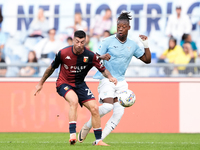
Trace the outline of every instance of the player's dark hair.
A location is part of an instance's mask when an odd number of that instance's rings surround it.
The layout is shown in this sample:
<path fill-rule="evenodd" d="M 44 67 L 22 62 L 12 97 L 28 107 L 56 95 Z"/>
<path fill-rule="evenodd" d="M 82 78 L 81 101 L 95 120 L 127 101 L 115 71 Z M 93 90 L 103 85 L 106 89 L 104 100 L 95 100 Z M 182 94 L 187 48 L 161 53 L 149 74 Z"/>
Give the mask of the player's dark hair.
<path fill-rule="evenodd" d="M 82 38 L 86 38 L 86 33 L 82 30 L 77 30 L 76 32 L 75 30 L 74 37 Z"/>
<path fill-rule="evenodd" d="M 128 23 L 130 19 L 131 21 L 132 19 L 130 14 L 129 16 L 130 12 L 122 12 L 118 18 L 118 20 L 126 20 Z"/>

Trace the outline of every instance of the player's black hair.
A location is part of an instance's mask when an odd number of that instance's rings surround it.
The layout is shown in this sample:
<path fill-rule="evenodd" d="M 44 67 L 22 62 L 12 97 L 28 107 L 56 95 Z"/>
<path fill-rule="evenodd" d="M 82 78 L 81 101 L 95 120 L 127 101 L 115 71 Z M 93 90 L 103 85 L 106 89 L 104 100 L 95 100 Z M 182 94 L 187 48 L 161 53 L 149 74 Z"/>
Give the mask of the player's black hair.
<path fill-rule="evenodd" d="M 129 16 L 130 12 L 122 12 L 118 18 L 118 20 L 126 20 L 128 23 L 130 19 L 131 21 L 132 19 L 130 14 Z"/>
<path fill-rule="evenodd" d="M 82 38 L 86 38 L 86 33 L 82 30 L 78 30 L 74 32 L 74 37 Z"/>

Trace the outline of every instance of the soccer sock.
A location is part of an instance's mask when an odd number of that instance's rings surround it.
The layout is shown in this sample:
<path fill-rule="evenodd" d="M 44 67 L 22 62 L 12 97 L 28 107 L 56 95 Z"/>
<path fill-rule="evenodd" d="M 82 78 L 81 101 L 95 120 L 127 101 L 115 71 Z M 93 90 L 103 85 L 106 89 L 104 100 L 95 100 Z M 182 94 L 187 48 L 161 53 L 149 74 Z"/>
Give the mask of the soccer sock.
<path fill-rule="evenodd" d="M 96 140 L 96 144 L 101 140 L 102 132 L 102 128 L 95 128 L 94 130 L 93 128 Z"/>
<path fill-rule="evenodd" d="M 71 138 L 72 134 L 76 134 L 76 121 L 73 121 L 69 122 L 69 128 L 70 136 Z"/>
<path fill-rule="evenodd" d="M 126 108 L 122 106 L 118 103 L 120 102 L 116 102 L 114 103 L 113 114 L 109 120 L 106 124 L 106 125 L 102 133 L 102 140 L 106 138 L 105 137 L 113 131 L 120 121 L 124 113 L 124 108 Z"/>
<path fill-rule="evenodd" d="M 105 103 L 104 103 L 100 106 L 99 107 L 99 111 L 100 117 L 102 117 L 106 114 L 110 112 L 113 108 L 113 104 Z M 87 127 L 91 128 L 92 126 L 92 121 L 90 117 L 90 120 L 86 123 Z"/>

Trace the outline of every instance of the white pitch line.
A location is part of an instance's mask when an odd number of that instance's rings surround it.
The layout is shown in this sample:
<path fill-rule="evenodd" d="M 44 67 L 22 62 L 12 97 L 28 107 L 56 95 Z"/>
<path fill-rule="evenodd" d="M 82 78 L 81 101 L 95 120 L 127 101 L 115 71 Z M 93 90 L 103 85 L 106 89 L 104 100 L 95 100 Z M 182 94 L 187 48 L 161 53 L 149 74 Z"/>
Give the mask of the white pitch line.
<path fill-rule="evenodd" d="M 199 143 L 191 142 L 109 142 L 107 143 L 118 144 L 125 144 L 123 143 L 128 144 L 188 144 L 199 145 Z M 70 143 L 68 142 L 53 142 L 47 141 L 39 142 L 35 142 L 19 141 L 0 141 L 1 144 L 10 143 L 21 143 L 19 144 L 23 143 L 21 144 L 26 143 L 30 143 L 28 144 L 33 143 L 45 144 L 48 143 Z M 85 142 L 83 143 L 91 144 L 93 143 L 91 142 Z"/>

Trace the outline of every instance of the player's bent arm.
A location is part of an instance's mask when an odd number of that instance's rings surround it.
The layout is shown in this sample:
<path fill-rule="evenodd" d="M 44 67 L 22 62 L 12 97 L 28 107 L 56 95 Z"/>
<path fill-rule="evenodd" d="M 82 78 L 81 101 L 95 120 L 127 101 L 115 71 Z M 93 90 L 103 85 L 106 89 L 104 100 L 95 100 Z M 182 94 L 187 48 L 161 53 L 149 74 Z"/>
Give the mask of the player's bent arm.
<path fill-rule="evenodd" d="M 55 68 L 54 68 L 50 65 L 46 70 L 43 75 L 37 86 L 36 85 L 36 90 L 34 94 L 35 95 L 40 91 L 41 91 L 43 85 L 47 78 L 54 72 Z"/>
<path fill-rule="evenodd" d="M 145 52 L 143 56 L 138 59 L 142 60 L 144 63 L 148 64 L 151 63 L 151 53 L 149 48 L 145 48 Z"/>
<path fill-rule="evenodd" d="M 139 35 L 139 38 L 142 43 L 144 46 L 144 48 L 145 52 L 143 56 L 138 59 L 142 60 L 144 63 L 148 64 L 151 63 L 151 54 L 148 44 L 148 40 L 147 36 L 143 35 Z"/>
<path fill-rule="evenodd" d="M 106 69 L 102 72 L 100 73 L 102 73 L 104 77 L 108 78 L 110 82 L 112 82 L 116 85 L 117 83 L 117 79 L 113 77 L 107 69 Z"/>

